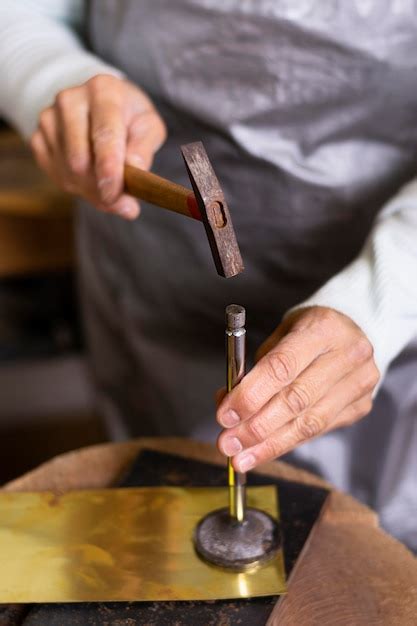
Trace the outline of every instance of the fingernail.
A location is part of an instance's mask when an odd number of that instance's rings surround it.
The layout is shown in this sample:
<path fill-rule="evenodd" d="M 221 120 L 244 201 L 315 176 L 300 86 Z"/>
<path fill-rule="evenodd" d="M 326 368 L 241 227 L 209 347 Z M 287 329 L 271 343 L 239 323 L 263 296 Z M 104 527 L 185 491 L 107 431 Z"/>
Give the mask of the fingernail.
<path fill-rule="evenodd" d="M 123 217 L 126 219 L 132 220 L 136 218 L 137 216 L 137 210 L 128 203 L 122 205 L 117 212 L 121 216 L 119 217 Z"/>
<path fill-rule="evenodd" d="M 253 454 L 246 454 L 248 455 L 244 455 L 239 459 L 238 464 L 238 468 L 240 472 L 246 472 L 254 467 L 256 463 L 256 459 Z"/>
<path fill-rule="evenodd" d="M 133 217 L 134 214 L 135 216 L 135 212 L 131 205 L 127 203 L 127 204 L 120 206 L 118 210 L 119 215 L 123 217 L 129 217 L 127 218 Z"/>
<path fill-rule="evenodd" d="M 228 410 L 221 418 L 220 420 L 222 425 L 227 428 L 232 427 L 237 425 L 240 421 L 239 415 L 233 410 Z"/>
<path fill-rule="evenodd" d="M 106 178 L 98 180 L 98 188 L 100 193 L 100 197 L 103 203 L 107 203 L 111 202 L 112 198 L 112 191 L 111 186 L 114 180 L 110 177 Z"/>
<path fill-rule="evenodd" d="M 228 456 L 233 456 L 243 450 L 242 445 L 238 438 L 234 437 L 226 437 L 222 445 L 223 452 Z"/>

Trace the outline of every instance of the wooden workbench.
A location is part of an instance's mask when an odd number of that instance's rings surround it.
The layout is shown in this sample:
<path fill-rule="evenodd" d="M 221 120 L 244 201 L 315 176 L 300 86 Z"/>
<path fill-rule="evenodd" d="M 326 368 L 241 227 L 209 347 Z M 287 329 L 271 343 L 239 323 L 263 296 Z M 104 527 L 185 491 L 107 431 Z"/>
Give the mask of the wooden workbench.
<path fill-rule="evenodd" d="M 300 558 L 290 577 L 288 594 L 278 602 L 268 624 L 283 626 L 361 626 L 386 625 L 410 626 L 417 623 L 417 561 L 405 547 L 378 528 L 376 514 L 349 496 L 332 490 L 328 505 L 310 537 Z M 107 486 L 116 483 L 125 472 L 140 450 L 144 447 L 185 456 L 193 459 L 224 464 L 224 460 L 212 446 L 181 439 L 141 439 L 125 443 L 93 446 L 59 456 L 44 464 L 33 471 L 7 484 L 4 488 L 11 491 L 43 490 L 52 489 L 63 491 L 76 488 L 90 488 Z M 315 476 L 281 462 L 265 464 L 261 473 L 318 486 L 329 486 Z M 213 623 L 218 623 L 213 615 Z"/>

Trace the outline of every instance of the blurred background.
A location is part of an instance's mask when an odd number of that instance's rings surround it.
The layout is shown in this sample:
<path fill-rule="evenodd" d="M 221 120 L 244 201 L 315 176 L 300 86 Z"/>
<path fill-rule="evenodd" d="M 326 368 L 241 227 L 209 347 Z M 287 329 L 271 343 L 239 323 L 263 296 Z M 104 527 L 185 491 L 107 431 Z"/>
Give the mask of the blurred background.
<path fill-rule="evenodd" d="M 19 475 L 58 453 L 106 440 L 105 430 L 94 410 L 93 392 L 86 361 L 77 298 L 77 285 L 74 250 L 73 205 L 71 198 L 56 189 L 37 168 L 27 147 L 13 131 L 0 121 L 0 484 Z"/>

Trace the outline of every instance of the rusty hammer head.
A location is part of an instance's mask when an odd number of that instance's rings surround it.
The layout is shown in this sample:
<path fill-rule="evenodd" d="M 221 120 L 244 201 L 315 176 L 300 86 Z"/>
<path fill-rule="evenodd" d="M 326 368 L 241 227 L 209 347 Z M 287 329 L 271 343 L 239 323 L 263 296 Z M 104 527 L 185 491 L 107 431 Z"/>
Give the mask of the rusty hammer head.
<path fill-rule="evenodd" d="M 228 207 L 218 180 L 214 172 L 202 143 L 196 142 L 182 146 L 181 150 L 190 179 L 197 203 L 205 228 L 218 274 L 227 278 L 234 276 L 242 272 L 244 268 L 238 244 L 236 238 Z"/>

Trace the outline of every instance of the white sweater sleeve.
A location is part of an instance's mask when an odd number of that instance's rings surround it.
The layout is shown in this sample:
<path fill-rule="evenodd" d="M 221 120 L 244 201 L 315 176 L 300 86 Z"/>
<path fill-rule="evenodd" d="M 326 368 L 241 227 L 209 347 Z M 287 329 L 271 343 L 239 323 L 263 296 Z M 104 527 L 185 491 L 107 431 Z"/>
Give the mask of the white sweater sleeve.
<path fill-rule="evenodd" d="M 297 307 L 317 305 L 331 307 L 348 315 L 362 328 L 374 346 L 375 359 L 382 375 L 385 373 L 390 363 L 413 337 L 417 336 L 417 178 L 404 187 L 384 208 L 378 216 L 361 254 L 348 266 L 328 282 L 307 300 Z"/>
<path fill-rule="evenodd" d="M 76 32 L 77 24 L 81 25 L 85 14 L 84 0 L 0 0 L 0 115 L 17 128 L 24 136 L 29 137 L 36 127 L 40 111 L 53 102 L 55 95 L 62 89 L 82 83 L 98 73 L 109 73 L 121 76 L 120 72 L 84 49 L 81 39 Z"/>

